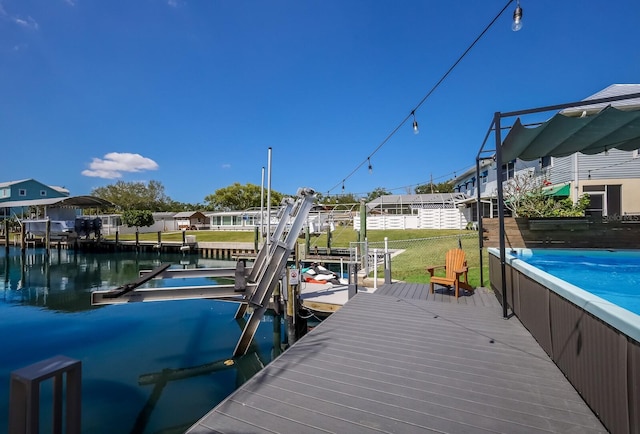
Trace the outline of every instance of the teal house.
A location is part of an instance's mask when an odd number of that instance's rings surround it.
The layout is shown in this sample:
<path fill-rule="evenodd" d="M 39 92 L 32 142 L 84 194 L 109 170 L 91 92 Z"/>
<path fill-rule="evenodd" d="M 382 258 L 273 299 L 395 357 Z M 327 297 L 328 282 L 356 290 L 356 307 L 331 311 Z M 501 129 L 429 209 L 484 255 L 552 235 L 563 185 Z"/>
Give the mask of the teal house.
<path fill-rule="evenodd" d="M 69 191 L 63 187 L 51 186 L 46 185 L 34 179 L 25 179 L 16 181 L 0 182 L 0 218 L 14 216 L 20 217 L 29 212 L 30 201 L 34 201 L 34 205 L 46 199 L 64 198 L 69 196 Z M 4 202 L 8 206 L 2 206 Z"/>

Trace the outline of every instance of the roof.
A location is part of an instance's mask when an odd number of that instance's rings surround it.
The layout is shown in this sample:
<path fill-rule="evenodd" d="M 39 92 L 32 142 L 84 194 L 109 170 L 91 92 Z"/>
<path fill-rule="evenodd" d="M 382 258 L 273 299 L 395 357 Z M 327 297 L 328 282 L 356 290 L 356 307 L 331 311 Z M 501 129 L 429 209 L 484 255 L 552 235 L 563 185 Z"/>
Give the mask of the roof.
<path fill-rule="evenodd" d="M 0 182 L 0 188 L 3 188 L 8 187 L 12 185 L 19 184 L 28 181 L 32 180 L 30 179 L 24 179 L 20 180 L 4 182 Z"/>
<path fill-rule="evenodd" d="M 8 208 L 34 206 L 70 207 L 83 208 L 106 207 L 113 207 L 115 205 L 109 201 L 95 196 L 76 196 L 72 197 L 65 197 L 27 200 L 0 202 L 0 208 Z"/>
<path fill-rule="evenodd" d="M 190 218 L 198 214 L 204 216 L 204 215 L 202 212 L 198 211 L 187 211 L 183 212 L 179 212 L 174 215 L 173 218 Z"/>
<path fill-rule="evenodd" d="M 588 97 L 583 101 L 612 97 L 636 93 L 640 93 L 640 84 L 613 84 L 608 87 Z M 579 106 L 562 110 L 560 113 L 567 116 L 581 116 L 586 110 L 586 114 L 594 114 L 607 107 L 610 103 L 600 103 L 591 105 Z M 640 108 L 640 98 L 633 98 L 631 99 L 616 101 L 613 105 L 619 109 L 626 110 L 634 110 Z"/>
<path fill-rule="evenodd" d="M 464 193 L 434 193 L 432 194 L 419 194 L 397 195 L 383 195 L 367 203 L 367 207 L 370 209 L 383 205 L 408 205 L 431 204 L 438 204 L 451 203 L 456 204 L 468 198 Z"/>
<path fill-rule="evenodd" d="M 556 114 L 549 120 L 534 128 L 526 128 L 518 118 L 505 138 L 502 145 L 502 161 L 510 161 L 518 158 L 524 160 L 534 160 L 545 156 L 560 157 L 571 155 L 577 152 L 590 155 L 601 153 L 613 148 L 625 151 L 632 151 L 640 148 L 640 96 L 624 100 L 610 101 L 603 104 L 598 103 L 593 106 L 600 109 L 586 111 L 588 105 L 580 106 Z M 640 85 L 613 85 L 595 95 L 612 94 L 616 92 L 631 92 L 612 96 L 640 95 Z M 593 100 L 598 98 L 588 98 Z"/>

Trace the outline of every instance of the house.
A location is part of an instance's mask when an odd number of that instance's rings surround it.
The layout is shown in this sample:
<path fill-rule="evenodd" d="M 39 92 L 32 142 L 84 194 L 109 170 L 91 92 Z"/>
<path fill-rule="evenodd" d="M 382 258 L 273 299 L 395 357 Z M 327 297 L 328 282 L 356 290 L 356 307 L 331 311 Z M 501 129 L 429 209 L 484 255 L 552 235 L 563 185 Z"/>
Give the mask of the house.
<path fill-rule="evenodd" d="M 622 218 L 626 215 L 640 215 L 640 157 L 638 149 L 630 150 L 606 149 L 602 152 L 591 154 L 577 152 L 558 157 L 548 156 L 531 160 L 518 159 L 505 162 L 501 168 L 505 182 L 509 182 L 522 174 L 542 180 L 547 186 L 544 191 L 551 196 L 562 198 L 571 198 L 574 203 L 584 194 L 589 194 L 590 203 L 585 213 L 591 217 Z M 471 220 L 477 220 L 478 189 L 484 217 L 497 217 L 497 172 L 493 157 L 479 160 L 480 170 L 476 176 L 476 168 L 471 168 L 453 180 L 455 191 L 466 194 L 469 198 L 464 203 L 466 207 L 463 211 L 466 217 Z M 584 100 L 590 100 L 636 93 L 640 93 L 640 84 L 614 84 Z M 590 116 L 600 112 L 608 104 L 599 104 L 562 110 L 561 114 L 570 117 L 581 117 Z M 622 111 L 640 108 L 640 98 L 610 102 L 613 107 Z"/>
<path fill-rule="evenodd" d="M 198 211 L 188 211 L 176 213 L 173 217 L 178 230 L 188 230 L 209 229 L 208 219 L 202 212 Z"/>
<path fill-rule="evenodd" d="M 61 198 L 69 197 L 69 191 L 63 187 L 53 186 L 49 186 L 33 179 L 25 179 L 16 181 L 0 182 L 0 217 L 20 216 L 29 216 L 30 208 L 29 201 L 40 201 L 48 199 Z M 3 206 L 3 202 L 9 204 L 9 206 Z M 39 216 L 30 216 L 34 218 Z M 32 202 L 36 204 L 39 202 Z"/>

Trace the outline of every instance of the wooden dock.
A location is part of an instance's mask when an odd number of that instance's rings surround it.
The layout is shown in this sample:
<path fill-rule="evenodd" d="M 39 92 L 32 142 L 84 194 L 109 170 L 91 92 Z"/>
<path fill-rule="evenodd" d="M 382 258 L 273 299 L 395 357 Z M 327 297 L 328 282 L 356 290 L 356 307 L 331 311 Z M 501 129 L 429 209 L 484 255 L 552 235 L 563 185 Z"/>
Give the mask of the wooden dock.
<path fill-rule="evenodd" d="M 494 296 L 484 288 L 458 299 L 446 291 L 429 294 L 427 285 L 395 283 L 381 286 L 375 294 L 360 293 L 223 401 L 186 432 L 194 434 L 217 433 L 415 433 L 419 432 L 472 433 L 607 432 L 560 371 L 516 318 L 505 320 Z"/>

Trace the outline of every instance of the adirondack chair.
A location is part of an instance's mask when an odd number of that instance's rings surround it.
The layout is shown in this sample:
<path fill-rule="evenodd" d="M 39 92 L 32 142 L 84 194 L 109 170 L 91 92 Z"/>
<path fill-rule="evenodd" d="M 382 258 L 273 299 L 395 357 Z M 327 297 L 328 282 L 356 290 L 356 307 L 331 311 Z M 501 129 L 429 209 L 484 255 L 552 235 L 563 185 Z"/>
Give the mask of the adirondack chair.
<path fill-rule="evenodd" d="M 439 284 L 449 288 L 453 287 L 455 290 L 455 297 L 458 298 L 460 288 L 472 292 L 474 289 L 469 285 L 467 277 L 467 265 L 464 251 L 458 248 L 449 250 L 446 254 L 445 261 L 445 265 L 427 267 L 427 270 L 430 274 L 430 292 L 434 294 L 434 284 Z M 434 275 L 436 270 L 444 267 L 446 275 L 442 277 Z"/>

